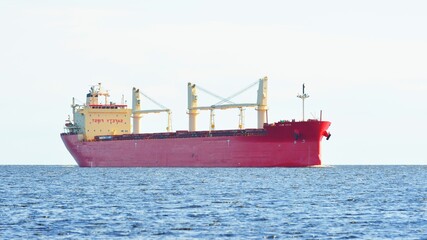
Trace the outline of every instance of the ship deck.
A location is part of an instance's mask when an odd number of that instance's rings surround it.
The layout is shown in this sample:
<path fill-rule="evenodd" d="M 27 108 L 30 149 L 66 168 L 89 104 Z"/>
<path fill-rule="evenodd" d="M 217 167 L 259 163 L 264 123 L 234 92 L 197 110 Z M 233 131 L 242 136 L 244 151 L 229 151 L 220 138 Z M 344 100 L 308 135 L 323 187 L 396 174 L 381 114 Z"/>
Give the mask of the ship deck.
<path fill-rule="evenodd" d="M 186 138 L 197 138 L 212 137 L 235 136 L 265 136 L 268 132 L 264 129 L 240 129 L 236 130 L 224 130 L 202 131 L 178 131 L 174 132 L 152 133 L 133 134 L 111 135 L 103 135 L 95 136 L 95 139 L 92 141 L 101 141 L 124 140 L 133 140 L 156 139 L 163 139 Z M 68 135 L 73 133 L 62 133 Z"/>

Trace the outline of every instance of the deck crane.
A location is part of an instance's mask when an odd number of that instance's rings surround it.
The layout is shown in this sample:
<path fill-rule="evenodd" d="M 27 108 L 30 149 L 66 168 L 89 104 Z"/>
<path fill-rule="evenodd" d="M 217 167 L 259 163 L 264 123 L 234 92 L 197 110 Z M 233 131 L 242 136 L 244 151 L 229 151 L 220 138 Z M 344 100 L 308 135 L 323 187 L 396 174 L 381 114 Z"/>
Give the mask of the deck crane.
<path fill-rule="evenodd" d="M 227 109 L 238 108 L 240 112 L 239 117 L 239 128 L 242 129 L 244 128 L 244 109 L 248 107 L 254 107 L 258 112 L 258 128 L 262 128 L 267 118 L 267 83 L 268 77 L 263 77 L 265 78 L 260 79 L 242 90 L 226 98 L 223 98 L 217 95 L 211 93 L 198 86 L 197 87 L 199 89 L 218 98 L 222 99 L 221 101 L 213 105 L 209 106 L 205 106 L 199 107 L 198 104 L 197 97 L 196 85 L 188 82 L 188 97 L 189 131 L 196 131 L 196 122 L 199 109 L 200 110 L 210 110 L 210 130 L 215 130 L 214 115 L 215 117 L 214 110 L 218 109 L 223 110 Z M 259 86 L 258 90 L 257 103 L 242 103 L 240 104 L 231 102 L 231 99 L 237 96 L 246 91 L 252 87 L 256 85 L 257 83 Z"/>
<path fill-rule="evenodd" d="M 166 112 L 168 115 L 168 120 L 167 129 L 166 127 L 167 132 L 171 132 L 172 130 L 171 115 L 172 114 L 171 110 L 162 105 L 151 98 L 134 87 L 132 91 L 132 107 L 133 129 L 133 133 L 136 134 L 141 133 L 140 125 L 141 121 L 142 115 L 146 114 L 155 113 L 159 113 Z M 155 104 L 161 108 L 159 109 L 145 110 L 141 110 L 141 98 L 140 100 L 141 95 L 143 96 Z"/>

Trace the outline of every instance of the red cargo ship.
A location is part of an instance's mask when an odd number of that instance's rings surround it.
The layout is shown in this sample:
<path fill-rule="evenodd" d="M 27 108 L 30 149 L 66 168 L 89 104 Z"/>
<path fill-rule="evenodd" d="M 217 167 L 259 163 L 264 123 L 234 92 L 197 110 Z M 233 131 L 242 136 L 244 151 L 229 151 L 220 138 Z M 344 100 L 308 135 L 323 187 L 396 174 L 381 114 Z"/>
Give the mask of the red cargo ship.
<path fill-rule="evenodd" d="M 75 105 L 73 99 L 73 121 L 67 119 L 66 132 L 61 134 L 63 142 L 80 167 L 304 167 L 321 165 L 321 141 L 324 136 L 327 140 L 331 136 L 328 130 L 330 122 L 321 120 L 281 121 L 270 124 L 265 122 L 267 111 L 267 78 L 259 79 L 258 100 L 256 104 L 230 104 L 214 105 L 207 107 L 197 107 L 196 85 L 188 83 L 189 103 L 189 130 L 172 132 L 156 133 L 139 133 L 139 124 L 142 114 L 157 112 L 167 112 L 170 122 L 170 111 L 165 108 L 157 110 L 140 110 L 139 90 L 133 88 L 133 106 L 130 110 L 123 104 L 108 103 L 108 92 L 103 92 L 100 86 L 91 88 L 85 105 Z M 231 130 L 215 130 L 212 115 L 213 110 L 218 109 L 237 108 L 241 109 L 245 107 L 255 107 L 258 112 L 258 128 L 251 129 L 243 128 L 243 121 L 240 121 L 239 129 Z M 207 131 L 196 131 L 196 117 L 199 110 L 211 110 L 211 129 Z M 105 103 L 101 104 L 97 101 L 100 96 L 105 96 Z M 303 100 L 308 97 L 303 88 L 303 95 L 298 96 Z M 133 132 L 129 129 L 133 118 Z M 167 131 L 171 130 L 169 122 Z"/>

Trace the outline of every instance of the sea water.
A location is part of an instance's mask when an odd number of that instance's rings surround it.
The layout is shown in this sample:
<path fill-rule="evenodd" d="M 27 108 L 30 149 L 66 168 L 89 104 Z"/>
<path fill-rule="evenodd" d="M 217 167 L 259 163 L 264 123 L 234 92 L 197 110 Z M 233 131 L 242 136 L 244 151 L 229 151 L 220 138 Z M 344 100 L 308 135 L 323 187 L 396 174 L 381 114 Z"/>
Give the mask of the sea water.
<path fill-rule="evenodd" d="M 0 166 L 0 239 L 198 239 L 407 239 L 427 239 L 427 166 L 332 166 L 315 168 L 80 168 L 73 166 Z"/>

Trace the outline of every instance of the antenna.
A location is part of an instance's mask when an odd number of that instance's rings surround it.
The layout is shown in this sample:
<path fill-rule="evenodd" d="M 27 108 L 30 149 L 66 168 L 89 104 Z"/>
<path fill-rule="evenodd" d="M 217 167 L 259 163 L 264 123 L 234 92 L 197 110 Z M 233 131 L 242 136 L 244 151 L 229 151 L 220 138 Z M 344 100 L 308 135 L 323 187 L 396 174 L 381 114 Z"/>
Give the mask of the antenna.
<path fill-rule="evenodd" d="M 305 93 L 305 84 L 303 84 L 302 89 L 303 94 L 302 95 L 298 94 L 300 95 L 297 95 L 297 97 L 302 99 L 302 121 L 306 121 L 305 120 L 304 105 L 305 99 L 309 97 L 309 95 Z"/>

